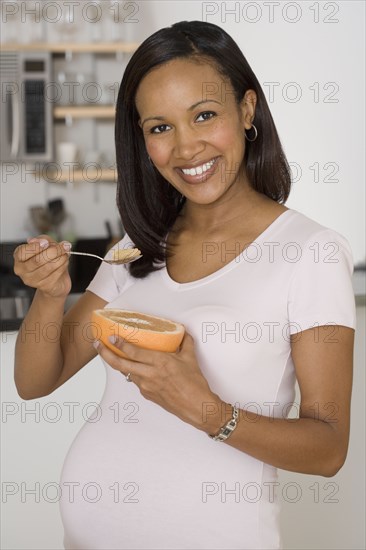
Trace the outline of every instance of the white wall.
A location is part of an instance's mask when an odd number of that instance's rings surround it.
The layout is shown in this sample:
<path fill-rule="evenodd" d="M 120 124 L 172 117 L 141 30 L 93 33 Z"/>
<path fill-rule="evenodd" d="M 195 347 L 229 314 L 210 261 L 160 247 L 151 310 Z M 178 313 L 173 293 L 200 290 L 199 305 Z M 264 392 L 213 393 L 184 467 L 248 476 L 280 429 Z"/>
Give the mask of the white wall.
<path fill-rule="evenodd" d="M 263 2 L 239 2 L 151 1 L 138 3 L 137 22 L 127 28 L 128 38 L 140 40 L 155 30 L 179 20 L 202 19 L 209 9 L 218 12 L 205 18 L 224 27 L 239 44 L 261 83 L 279 82 L 270 106 L 289 160 L 301 166 L 302 177 L 295 184 L 287 205 L 344 234 L 351 243 L 356 263 L 365 259 L 364 228 L 364 88 L 364 55 L 363 48 L 365 3 L 356 1 L 320 2 Z M 2 398 L 11 413 L 2 423 L 3 481 L 16 483 L 20 490 L 3 505 L 3 548 L 11 549 L 62 549 L 62 529 L 57 505 L 42 498 L 37 504 L 30 494 L 21 502 L 21 481 L 29 488 L 35 483 L 57 482 L 66 452 L 84 420 L 81 411 L 85 403 L 98 402 L 103 392 L 105 377 L 100 362 L 94 361 L 52 396 L 38 400 L 41 412 L 40 423 L 35 422 L 30 414 L 23 423 L 21 416 L 22 406 L 31 409 L 36 403 L 21 401 L 15 391 L 12 378 L 15 335 L 2 335 L 6 340 L 1 349 Z M 283 501 L 284 511 L 282 518 L 286 549 L 360 549 L 365 547 L 363 528 L 365 511 L 364 492 L 364 423 L 365 307 L 358 309 L 358 330 L 356 336 L 355 375 L 351 440 L 347 463 L 338 475 L 330 480 L 282 472 L 280 476 L 281 488 L 290 482 L 299 484 L 302 498 L 296 503 Z M 29 205 L 61 195 L 77 219 L 77 228 L 80 235 L 95 235 L 103 231 L 103 219 L 116 220 L 113 185 L 107 185 L 98 190 L 94 186 L 80 185 L 73 190 L 49 185 L 9 181 L 1 184 L 2 214 L 1 236 L 2 240 L 24 238 L 27 232 L 21 223 Z M 55 401 L 61 408 L 64 418 L 54 424 L 48 420 L 53 410 L 45 408 Z M 66 402 L 80 402 L 74 424 L 68 420 Z M 334 163 L 340 168 L 332 184 L 324 179 L 331 174 L 331 166 L 323 168 L 326 163 Z M 319 182 L 314 181 L 314 173 L 309 167 L 315 163 L 322 167 Z M 308 88 L 319 82 L 320 102 L 314 101 L 314 92 Z M 239 4 L 239 13 L 225 16 L 224 8 L 235 8 Z M 292 94 L 300 88 L 302 95 L 298 102 L 291 102 Z M 333 97 L 337 103 L 325 102 L 332 90 L 338 90 Z M 273 23 L 269 18 L 269 3 L 275 8 Z M 319 8 L 319 23 L 314 22 L 314 8 Z M 290 81 L 296 85 L 287 87 L 288 97 L 281 95 Z M 314 501 L 315 488 L 319 487 L 319 502 Z M 287 22 L 301 13 L 298 22 Z M 263 87 L 269 100 L 269 85 Z M 339 489 L 336 495 L 331 496 L 332 488 Z M 251 21 L 262 13 L 257 23 Z M 325 22 L 326 17 L 339 22 Z M 327 502 L 331 498 L 339 502 Z"/>
<path fill-rule="evenodd" d="M 287 205 L 338 231 L 347 237 L 352 245 L 355 263 L 365 261 L 365 218 L 364 123 L 364 68 L 365 4 L 359 1 L 317 2 L 240 2 L 156 1 L 130 2 L 133 7 L 125 12 L 131 14 L 121 26 L 121 36 L 126 39 L 140 41 L 157 29 L 179 20 L 206 20 L 224 27 L 239 44 L 263 87 L 287 155 L 294 168 L 295 183 Z M 96 193 L 93 184 L 78 184 L 72 194 L 62 186 L 41 184 L 33 185 L 29 176 L 23 183 L 18 176 L 1 183 L 2 215 L 1 240 L 24 238 L 27 232 L 22 223 L 29 205 L 42 201 L 47 196 L 64 196 L 67 208 L 76 216 L 76 229 L 79 235 L 94 235 L 103 230 L 103 219 L 110 219 L 116 228 L 117 214 L 114 204 L 114 185 L 105 186 L 100 194 Z M 78 27 L 74 39 L 79 41 L 93 36 L 93 26 L 80 14 L 76 20 Z M 98 147 L 113 147 L 113 124 L 100 131 Z M 47 23 L 43 29 L 47 40 L 60 39 L 56 24 Z M 100 22 L 103 38 L 108 39 L 111 23 L 104 15 Z M 22 24 L 21 40 L 26 40 L 33 27 L 27 18 Z M 124 59 L 119 70 L 113 69 L 112 79 L 119 80 L 122 74 Z M 81 134 L 81 141 L 90 139 L 90 133 L 87 127 Z M 80 209 L 81 204 L 89 207 Z"/>

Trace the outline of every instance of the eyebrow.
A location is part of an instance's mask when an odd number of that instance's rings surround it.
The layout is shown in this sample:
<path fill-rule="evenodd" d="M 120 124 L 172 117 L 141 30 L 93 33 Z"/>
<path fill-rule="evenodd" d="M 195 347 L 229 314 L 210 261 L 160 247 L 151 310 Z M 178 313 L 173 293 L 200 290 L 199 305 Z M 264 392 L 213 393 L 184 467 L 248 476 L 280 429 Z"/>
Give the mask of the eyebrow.
<path fill-rule="evenodd" d="M 216 103 L 220 105 L 222 105 L 222 103 L 216 100 L 213 99 L 209 100 L 202 100 L 194 104 L 188 108 L 188 112 L 193 110 L 197 107 L 203 104 L 210 103 Z M 166 119 L 162 116 L 153 116 L 145 119 L 141 122 L 141 126 L 143 126 L 147 121 L 154 120 L 159 121 L 163 121 Z"/>

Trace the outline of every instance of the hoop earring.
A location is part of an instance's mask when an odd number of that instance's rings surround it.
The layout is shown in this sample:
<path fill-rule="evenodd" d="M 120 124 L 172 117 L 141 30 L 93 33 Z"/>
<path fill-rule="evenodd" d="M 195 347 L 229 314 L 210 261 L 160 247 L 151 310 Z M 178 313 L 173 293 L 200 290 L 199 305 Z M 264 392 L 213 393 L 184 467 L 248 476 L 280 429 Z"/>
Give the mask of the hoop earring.
<path fill-rule="evenodd" d="M 247 136 L 246 131 L 244 131 L 245 139 L 250 142 L 254 142 L 257 138 L 258 137 L 258 133 L 256 128 L 254 124 L 252 124 L 251 128 L 249 129 L 254 128 L 255 135 L 253 139 L 249 139 Z"/>

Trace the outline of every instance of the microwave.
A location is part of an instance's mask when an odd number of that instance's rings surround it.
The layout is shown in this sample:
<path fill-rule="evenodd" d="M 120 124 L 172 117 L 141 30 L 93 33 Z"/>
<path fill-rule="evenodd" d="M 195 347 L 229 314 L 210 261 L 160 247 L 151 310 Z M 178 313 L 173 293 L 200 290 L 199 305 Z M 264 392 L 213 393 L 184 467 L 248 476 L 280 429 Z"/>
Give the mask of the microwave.
<path fill-rule="evenodd" d="M 27 52 L 8 51 L 0 53 L 1 94 L 0 113 L 1 126 L 0 133 L 0 162 L 12 161 L 47 162 L 52 160 L 53 154 L 53 146 L 52 101 L 47 98 L 47 86 L 51 79 L 51 54 L 47 52 Z"/>

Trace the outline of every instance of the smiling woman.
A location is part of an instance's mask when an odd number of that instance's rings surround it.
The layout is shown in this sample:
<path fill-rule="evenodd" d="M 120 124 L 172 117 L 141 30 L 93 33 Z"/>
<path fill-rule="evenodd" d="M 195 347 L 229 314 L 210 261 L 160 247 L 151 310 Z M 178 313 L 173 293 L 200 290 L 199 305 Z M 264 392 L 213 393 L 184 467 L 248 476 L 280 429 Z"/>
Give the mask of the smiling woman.
<path fill-rule="evenodd" d="M 281 549 L 277 469 L 331 477 L 341 468 L 346 458 L 349 434 L 355 307 L 351 278 L 353 262 L 351 249 L 344 236 L 285 206 L 290 189 L 289 169 L 268 107 L 258 82 L 239 48 L 222 29 L 206 22 L 182 22 L 157 32 L 141 45 L 127 66 L 120 89 L 116 117 L 116 148 L 118 168 L 118 202 L 126 235 L 114 249 L 138 247 L 143 257 L 128 266 L 102 264 L 81 300 L 64 316 L 63 307 L 69 288 L 67 243 L 55 243 L 45 235 L 31 240 L 15 252 L 15 270 L 26 283 L 38 289 L 23 328 L 58 323 L 63 325 L 59 342 L 34 341 L 18 336 L 15 375 L 18 392 L 26 399 L 47 395 L 62 385 L 98 353 L 106 366 L 107 384 L 100 406 L 102 414 L 98 422 L 87 422 L 71 446 L 61 476 L 62 487 L 83 488 L 78 493 L 63 491 L 60 503 L 67 550 L 96 549 Z M 122 310 L 173 321 L 185 327 L 183 341 L 175 353 L 140 347 L 113 335 L 107 346 L 104 333 L 92 346 L 85 336 L 94 312 L 107 306 L 116 318 Z M 117 422 L 110 413 L 118 406 L 134 409 L 131 421 Z M 297 419 L 287 417 L 294 400 L 296 378 L 302 395 Z"/>
<path fill-rule="evenodd" d="M 249 185 L 244 172 L 240 169 L 244 152 L 244 130 L 251 127 L 251 121 L 254 117 L 255 99 L 255 92 L 247 91 L 240 105 L 236 103 L 232 89 L 222 97 L 222 84 L 227 84 L 216 70 L 209 65 L 187 60 L 174 60 L 153 71 L 144 78 L 137 91 L 136 104 L 140 116 L 147 152 L 156 168 L 163 177 L 173 185 L 178 192 L 200 204 L 208 204 L 217 200 L 231 188 L 231 192 Z M 214 90 L 211 98 L 197 102 L 206 83 L 210 83 Z M 165 116 L 144 117 L 146 113 L 164 111 Z"/>
<path fill-rule="evenodd" d="M 226 200 L 226 192 L 235 182 L 231 197 L 244 181 L 247 188 L 258 191 L 264 201 L 268 196 L 272 201 L 285 202 L 290 192 L 290 171 L 265 96 L 259 83 L 243 54 L 229 35 L 215 25 L 196 21 L 192 23 L 181 22 L 157 32 L 147 39 L 134 54 L 124 73 L 117 102 L 116 123 L 116 153 L 118 173 L 118 205 L 127 232 L 136 245 L 144 246 L 144 258 L 130 269 L 134 277 L 143 277 L 157 268 L 156 263 L 171 255 L 173 243 L 165 240 L 167 232 L 175 233 L 177 217 L 186 199 L 193 196 L 200 196 L 200 201 L 210 203 L 219 198 Z"/>

